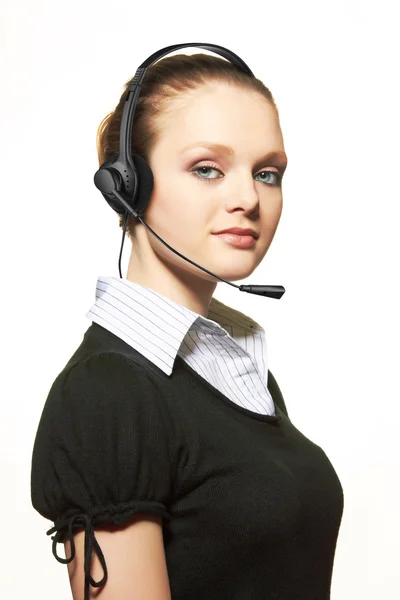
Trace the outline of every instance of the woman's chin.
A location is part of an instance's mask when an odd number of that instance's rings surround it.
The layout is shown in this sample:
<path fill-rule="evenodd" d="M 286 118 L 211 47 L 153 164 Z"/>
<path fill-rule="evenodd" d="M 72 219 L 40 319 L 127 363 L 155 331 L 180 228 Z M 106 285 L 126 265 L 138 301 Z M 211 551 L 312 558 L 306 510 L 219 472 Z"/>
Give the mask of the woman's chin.
<path fill-rule="evenodd" d="M 217 267 L 215 267 L 214 273 L 223 278 L 230 281 L 238 281 L 243 280 L 250 276 L 254 271 L 257 266 L 253 263 L 250 265 L 240 265 L 239 262 L 238 260 L 236 265 L 230 265 L 224 268 L 221 264 Z"/>

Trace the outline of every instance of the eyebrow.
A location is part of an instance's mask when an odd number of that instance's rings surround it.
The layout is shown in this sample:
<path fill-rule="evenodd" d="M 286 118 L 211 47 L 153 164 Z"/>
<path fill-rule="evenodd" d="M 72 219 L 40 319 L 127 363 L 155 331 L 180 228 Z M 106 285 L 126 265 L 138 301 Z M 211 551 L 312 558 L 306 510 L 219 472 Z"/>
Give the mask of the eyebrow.
<path fill-rule="evenodd" d="M 227 154 L 231 157 L 234 153 L 234 149 L 230 146 L 221 144 L 204 141 L 200 141 L 194 143 L 187 146 L 182 149 L 181 153 L 190 149 L 197 147 L 203 147 L 208 148 L 222 154 Z M 270 160 L 279 160 L 282 166 L 286 168 L 288 160 L 285 151 L 270 151 L 261 158 L 257 163 L 256 167 L 263 165 L 265 161 Z"/>

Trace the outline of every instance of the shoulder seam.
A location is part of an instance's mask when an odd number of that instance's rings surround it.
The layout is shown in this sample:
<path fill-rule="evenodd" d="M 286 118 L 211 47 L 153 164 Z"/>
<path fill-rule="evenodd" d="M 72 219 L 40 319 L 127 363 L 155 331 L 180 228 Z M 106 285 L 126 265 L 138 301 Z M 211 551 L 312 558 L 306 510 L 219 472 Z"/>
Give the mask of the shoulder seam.
<path fill-rule="evenodd" d="M 110 356 L 114 355 L 122 358 L 124 361 L 133 363 L 146 371 L 146 367 L 141 362 L 132 357 L 129 357 L 125 354 L 121 352 L 111 351 L 99 351 L 101 352 L 94 353 L 84 358 L 78 359 L 74 361 L 74 362 L 70 364 L 68 362 L 68 368 L 63 370 L 66 374 L 70 372 L 75 366 L 87 364 L 86 363 L 90 360 L 94 358 L 98 358 L 102 356 Z"/>

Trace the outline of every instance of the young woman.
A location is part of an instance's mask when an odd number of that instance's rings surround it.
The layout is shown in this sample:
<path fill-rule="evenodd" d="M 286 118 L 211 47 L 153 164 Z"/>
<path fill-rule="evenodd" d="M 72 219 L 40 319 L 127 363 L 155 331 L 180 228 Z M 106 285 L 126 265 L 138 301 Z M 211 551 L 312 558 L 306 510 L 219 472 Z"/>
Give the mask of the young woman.
<path fill-rule="evenodd" d="M 79 346 L 52 384 L 38 427 L 32 458 L 32 503 L 38 512 L 54 522 L 53 552 L 58 561 L 67 563 L 73 599 L 134 600 L 328 600 L 336 543 L 343 510 L 343 491 L 337 475 L 324 450 L 305 437 L 291 422 L 279 387 L 267 365 L 265 331 L 253 319 L 213 298 L 218 280 L 166 248 L 140 221 L 130 215 L 126 229 L 132 246 L 126 278 L 99 276 L 95 302 L 86 315 L 92 321 Z M 287 162 L 277 107 L 265 84 L 220 57 L 182 54 L 159 59 L 146 73 L 135 113 L 131 151 L 148 161 L 154 176 L 154 189 L 143 219 L 160 237 L 190 259 L 230 281 L 246 279 L 263 260 L 274 237 L 282 211 L 282 178 Z M 121 118 L 129 81 L 115 110 L 100 123 L 98 134 L 99 165 L 118 152 Z M 251 237 L 217 233 L 230 228 L 251 229 Z M 65 542 L 65 560 L 56 554 L 57 542 Z"/>

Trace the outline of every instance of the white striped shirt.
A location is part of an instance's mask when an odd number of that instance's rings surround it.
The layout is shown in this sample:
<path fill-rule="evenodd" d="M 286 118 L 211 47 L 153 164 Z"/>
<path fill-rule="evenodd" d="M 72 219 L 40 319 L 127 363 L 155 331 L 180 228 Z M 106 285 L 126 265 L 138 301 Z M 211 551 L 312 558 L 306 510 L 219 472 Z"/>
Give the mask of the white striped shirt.
<path fill-rule="evenodd" d="M 96 287 L 95 302 L 86 314 L 88 318 L 105 328 L 129 344 L 168 375 L 172 373 L 174 362 L 177 354 L 210 384 L 238 405 L 257 413 L 275 415 L 274 405 L 267 384 L 268 372 L 265 331 L 259 324 L 247 316 L 212 297 L 207 318 L 149 288 L 123 278 L 108 276 L 98 276 Z"/>

